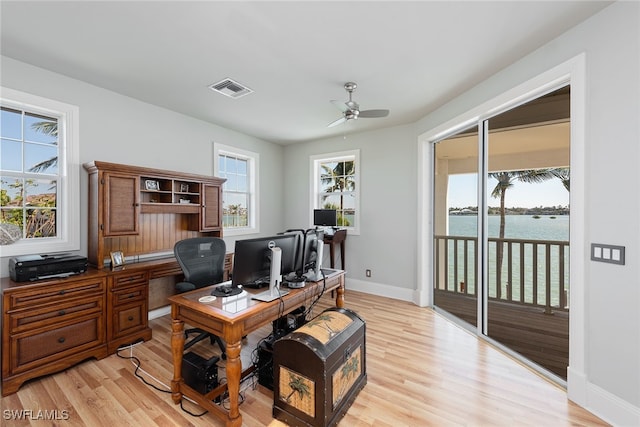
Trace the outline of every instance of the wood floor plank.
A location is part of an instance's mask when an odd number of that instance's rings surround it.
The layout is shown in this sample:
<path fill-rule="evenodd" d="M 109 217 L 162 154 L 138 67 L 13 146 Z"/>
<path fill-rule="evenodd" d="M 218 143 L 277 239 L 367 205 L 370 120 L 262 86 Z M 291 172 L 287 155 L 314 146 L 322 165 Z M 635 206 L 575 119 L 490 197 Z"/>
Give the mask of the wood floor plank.
<path fill-rule="evenodd" d="M 428 308 L 421 308 L 407 302 L 347 291 L 346 305 L 366 321 L 366 354 L 368 381 L 340 423 L 339 427 L 490 426 L 607 426 L 603 421 L 568 400 L 565 391 L 498 350 Z M 134 374 L 135 366 L 130 360 L 113 355 L 104 359 L 86 361 L 62 372 L 25 383 L 17 393 L 2 399 L 2 410 L 68 410 L 69 420 L 45 423 L 41 420 L 3 420 L 3 427 L 48 425 L 105 427 L 122 426 L 223 426 L 218 419 L 209 414 L 199 417 L 192 416 L 173 403 L 170 394 L 148 387 Z M 169 315 L 150 321 L 154 339 L 120 352 L 122 356 L 133 355 L 139 359 L 143 370 L 140 374 L 161 389 L 168 390 L 172 374 L 170 342 L 171 328 Z M 273 397 L 271 391 L 249 380 L 241 386 L 243 423 L 247 427 L 284 427 L 272 417 Z M 255 350 L 262 338 L 269 334 L 271 328 L 265 327 L 245 338 L 241 357 L 245 367 L 256 358 Z M 206 358 L 219 353 L 219 349 L 204 341 L 192 348 Z M 334 303 L 327 294 L 313 311 L 317 314 Z M 202 410 L 194 403 L 184 402 L 184 408 L 198 415 Z"/>

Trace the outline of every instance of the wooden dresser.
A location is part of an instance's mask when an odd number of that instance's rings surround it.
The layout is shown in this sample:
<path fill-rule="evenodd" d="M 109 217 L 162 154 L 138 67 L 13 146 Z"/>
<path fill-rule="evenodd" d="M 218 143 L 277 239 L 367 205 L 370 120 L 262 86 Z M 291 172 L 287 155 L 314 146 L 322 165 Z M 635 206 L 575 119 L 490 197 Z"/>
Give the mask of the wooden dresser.
<path fill-rule="evenodd" d="M 24 381 L 43 375 L 63 370 L 81 361 L 91 357 L 99 359 L 108 355 L 106 335 L 106 301 L 105 294 L 107 278 L 102 271 L 92 270 L 83 274 L 64 279 L 46 280 L 30 283 L 16 283 L 7 278 L 1 279 L 2 295 L 2 396 L 16 392 Z"/>

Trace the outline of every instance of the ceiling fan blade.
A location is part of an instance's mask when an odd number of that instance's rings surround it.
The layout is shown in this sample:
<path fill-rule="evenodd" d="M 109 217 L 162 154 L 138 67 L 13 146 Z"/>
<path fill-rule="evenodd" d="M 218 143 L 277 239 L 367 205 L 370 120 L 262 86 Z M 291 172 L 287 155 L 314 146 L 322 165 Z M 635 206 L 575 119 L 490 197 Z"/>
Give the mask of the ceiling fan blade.
<path fill-rule="evenodd" d="M 372 110 L 368 110 L 360 111 L 359 116 L 361 118 L 378 118 L 385 117 L 389 114 L 389 110 L 385 109 L 376 109 Z"/>
<path fill-rule="evenodd" d="M 332 127 L 343 123 L 347 121 L 347 118 L 345 117 L 341 117 L 328 125 L 328 127 Z"/>
<path fill-rule="evenodd" d="M 348 110 L 349 108 L 344 102 L 333 100 L 329 101 L 335 106 L 342 112 L 344 112 Z"/>

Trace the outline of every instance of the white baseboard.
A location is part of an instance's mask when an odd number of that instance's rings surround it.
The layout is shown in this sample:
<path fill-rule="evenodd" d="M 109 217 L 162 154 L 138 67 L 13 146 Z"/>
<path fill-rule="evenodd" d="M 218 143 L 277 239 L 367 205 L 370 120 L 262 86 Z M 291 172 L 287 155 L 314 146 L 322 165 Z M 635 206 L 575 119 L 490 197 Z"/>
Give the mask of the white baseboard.
<path fill-rule="evenodd" d="M 347 276 L 345 279 L 345 290 L 346 288 L 345 298 L 348 299 L 348 290 L 354 290 L 379 296 L 391 298 L 410 302 L 414 302 L 414 295 L 416 291 L 414 289 L 402 288 L 374 282 L 366 281 L 350 278 Z"/>
<path fill-rule="evenodd" d="M 165 315 L 170 314 L 171 310 L 171 306 L 165 306 L 149 311 L 148 314 L 148 319 L 151 320 L 161 317 Z"/>
<path fill-rule="evenodd" d="M 620 427 L 636 427 L 640 426 L 640 408 L 633 405 L 625 401 L 596 385 L 589 383 L 586 390 L 587 398 L 586 405 L 581 405 L 594 414 L 612 425 Z"/>

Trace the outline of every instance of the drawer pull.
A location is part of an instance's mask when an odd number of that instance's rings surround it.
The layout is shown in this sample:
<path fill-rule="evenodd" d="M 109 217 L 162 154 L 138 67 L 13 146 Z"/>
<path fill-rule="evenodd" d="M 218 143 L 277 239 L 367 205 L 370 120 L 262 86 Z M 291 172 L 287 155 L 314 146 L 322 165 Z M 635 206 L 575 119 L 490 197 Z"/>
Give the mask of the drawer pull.
<path fill-rule="evenodd" d="M 128 319 L 129 321 L 133 321 L 133 316 L 129 316 Z"/>
<path fill-rule="evenodd" d="M 66 314 L 66 311 L 65 310 L 61 310 L 57 313 L 61 316 L 62 316 Z"/>
<path fill-rule="evenodd" d="M 133 293 L 129 295 L 128 298 L 134 298 L 135 296 L 135 294 Z"/>
<path fill-rule="evenodd" d="M 65 294 L 65 290 L 60 290 L 59 293 L 59 295 L 64 295 Z"/>
<path fill-rule="evenodd" d="M 64 337 L 60 337 L 59 339 L 58 337 L 58 342 L 62 344 L 63 343 L 65 342 L 65 338 Z"/>

